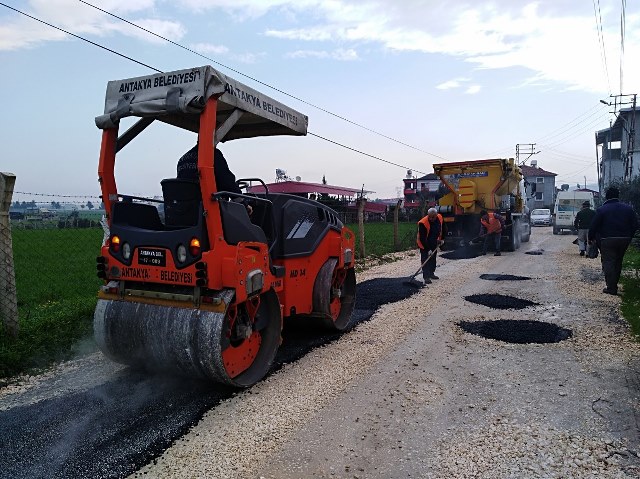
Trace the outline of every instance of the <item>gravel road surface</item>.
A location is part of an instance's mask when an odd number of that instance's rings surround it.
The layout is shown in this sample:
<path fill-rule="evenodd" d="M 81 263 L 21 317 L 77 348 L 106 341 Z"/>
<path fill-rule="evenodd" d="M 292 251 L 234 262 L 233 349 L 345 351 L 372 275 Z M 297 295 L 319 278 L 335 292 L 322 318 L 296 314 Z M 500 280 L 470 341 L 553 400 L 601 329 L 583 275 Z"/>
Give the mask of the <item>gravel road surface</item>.
<path fill-rule="evenodd" d="M 535 228 L 530 242 L 514 253 L 465 259 L 438 259 L 440 279 L 420 290 L 403 287 L 402 279 L 416 270 L 419 257 L 405 254 L 396 262 L 376 266 L 359 274 L 357 325 L 343 336 L 319 336 L 294 325 L 290 327 L 273 373 L 255 387 L 239 392 L 182 380 L 145 376 L 114 364 L 95 354 L 61 365 L 40 376 L 24 378 L 0 390 L 0 477 L 127 477 L 299 478 L 318 477 L 363 478 L 532 478 L 640 478 L 640 344 L 632 340 L 626 323 L 619 317 L 619 298 L 602 294 L 604 285 L 599 261 L 579 257 L 571 235 L 553 236 L 550 228 Z M 505 339 L 511 338 L 518 321 L 535 333 L 540 321 L 559 331 L 570 331 L 555 342 L 515 343 L 482 337 L 482 324 L 506 328 Z M 472 296 L 487 298 L 514 297 L 523 309 L 512 309 L 509 302 L 475 304 L 464 299 Z M 541 255 L 525 255 L 527 250 L 543 251 Z M 502 274 L 524 277 L 508 281 Z"/>

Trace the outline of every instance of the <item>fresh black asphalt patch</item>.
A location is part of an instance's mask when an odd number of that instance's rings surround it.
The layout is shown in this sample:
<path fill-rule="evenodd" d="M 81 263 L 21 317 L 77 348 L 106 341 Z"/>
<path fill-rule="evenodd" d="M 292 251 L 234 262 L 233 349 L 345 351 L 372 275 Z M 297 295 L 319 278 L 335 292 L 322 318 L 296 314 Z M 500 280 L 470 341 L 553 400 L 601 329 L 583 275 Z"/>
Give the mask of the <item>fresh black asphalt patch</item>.
<path fill-rule="evenodd" d="M 528 307 L 537 305 L 538 303 L 508 295 L 494 294 L 474 294 L 476 295 L 465 296 L 464 299 L 470 302 L 490 307 L 496 309 L 523 309 Z"/>
<path fill-rule="evenodd" d="M 200 420 L 203 414 L 238 391 L 232 388 L 173 377 L 153 376 L 126 368 L 116 375 L 113 380 L 90 389 L 9 409 L 0 413 L 0 476 L 14 479 L 44 477 L 67 478 L 125 478 L 161 454 Z M 283 342 L 276 357 L 272 372 L 298 359 L 314 348 L 335 340 L 345 333 L 330 332 L 302 318 L 286 323 L 283 333 Z M 405 299 L 416 293 L 416 289 L 403 284 L 403 278 L 378 278 L 358 284 L 354 311 L 349 329 L 370 318 L 381 305 Z"/>
<path fill-rule="evenodd" d="M 526 344 L 534 343 L 539 344 L 554 343 L 562 341 L 572 336 L 572 330 L 563 328 L 551 323 L 528 320 L 497 320 L 493 321 L 479 321 L 471 322 L 463 321 L 457 324 L 464 330 L 469 333 L 486 338 L 498 340 L 509 343 Z"/>
<path fill-rule="evenodd" d="M 532 255 L 542 255 L 544 251 L 543 249 L 537 249 L 539 250 L 534 250 L 526 251 L 525 254 Z"/>
<path fill-rule="evenodd" d="M 530 277 L 514 275 L 506 274 L 481 274 L 479 277 L 480 279 L 496 281 L 519 281 L 530 280 Z"/>
<path fill-rule="evenodd" d="M 454 260 L 461 259 L 468 259 L 475 258 L 481 256 L 481 252 L 479 248 L 469 247 L 462 247 L 451 251 L 441 254 L 441 257 Z"/>

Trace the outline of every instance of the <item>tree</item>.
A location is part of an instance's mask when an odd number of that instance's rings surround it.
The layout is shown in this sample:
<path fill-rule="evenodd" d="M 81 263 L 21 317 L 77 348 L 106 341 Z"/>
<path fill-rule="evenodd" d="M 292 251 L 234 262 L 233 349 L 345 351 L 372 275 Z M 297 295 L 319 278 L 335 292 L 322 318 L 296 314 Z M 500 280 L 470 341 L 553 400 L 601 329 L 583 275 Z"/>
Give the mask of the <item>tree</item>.
<path fill-rule="evenodd" d="M 93 203 L 91 201 L 87 201 L 86 206 L 89 210 L 92 210 L 94 207 Z"/>
<path fill-rule="evenodd" d="M 325 175 L 323 175 L 322 182 L 323 185 L 326 185 L 327 183 Z"/>
<path fill-rule="evenodd" d="M 620 182 L 611 186 L 616 186 L 620 192 L 620 200 L 631 205 L 633 207 L 637 214 L 640 214 L 640 176 L 636 176 L 630 182 L 626 183 Z"/>

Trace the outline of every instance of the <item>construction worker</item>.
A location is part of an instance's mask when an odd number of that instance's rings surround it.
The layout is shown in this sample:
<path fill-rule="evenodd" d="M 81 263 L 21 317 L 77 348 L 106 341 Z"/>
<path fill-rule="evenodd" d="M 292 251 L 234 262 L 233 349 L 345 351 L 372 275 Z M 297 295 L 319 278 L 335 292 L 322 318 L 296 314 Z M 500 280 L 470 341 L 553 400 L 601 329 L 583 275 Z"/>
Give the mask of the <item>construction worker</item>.
<path fill-rule="evenodd" d="M 590 201 L 584 201 L 582 205 L 582 209 L 577 213 L 574 222 L 574 227 L 578 230 L 578 234 L 579 256 L 585 256 L 588 239 L 588 235 L 590 224 L 596 213 L 591 207 Z"/>
<path fill-rule="evenodd" d="M 494 256 L 501 256 L 501 234 L 504 227 L 504 218 L 496 212 L 488 212 L 485 210 L 481 210 L 480 217 L 481 226 L 479 236 L 484 236 L 483 255 L 486 255 L 488 246 L 489 239 L 492 238 L 495 244 L 495 252 Z"/>
<path fill-rule="evenodd" d="M 216 187 L 218 191 L 226 191 L 241 194 L 241 190 L 236 184 L 235 176 L 230 170 L 223 154 L 218 148 L 215 148 L 214 157 L 214 174 L 216 182 Z M 178 160 L 177 167 L 177 178 L 186 179 L 198 180 L 198 171 L 197 167 L 198 157 L 198 144 L 188 151 Z"/>
<path fill-rule="evenodd" d="M 224 191 L 233 193 L 242 194 L 242 190 L 237 186 L 235 176 L 231 171 L 225 158 L 221 151 L 217 148 L 214 149 L 214 173 L 217 191 Z M 198 143 L 189 150 L 178 160 L 177 167 L 177 178 L 183 179 L 198 180 L 198 171 L 197 167 L 198 159 Z M 238 199 L 237 201 L 244 204 L 250 216 L 253 210 L 252 206 L 244 199 Z"/>
<path fill-rule="evenodd" d="M 417 244 L 420 250 L 423 278 L 425 285 L 430 284 L 432 279 L 440 279 L 435 275 L 436 263 L 437 249 L 442 243 L 443 216 L 439 214 L 435 208 L 430 208 L 425 216 L 418 223 Z"/>

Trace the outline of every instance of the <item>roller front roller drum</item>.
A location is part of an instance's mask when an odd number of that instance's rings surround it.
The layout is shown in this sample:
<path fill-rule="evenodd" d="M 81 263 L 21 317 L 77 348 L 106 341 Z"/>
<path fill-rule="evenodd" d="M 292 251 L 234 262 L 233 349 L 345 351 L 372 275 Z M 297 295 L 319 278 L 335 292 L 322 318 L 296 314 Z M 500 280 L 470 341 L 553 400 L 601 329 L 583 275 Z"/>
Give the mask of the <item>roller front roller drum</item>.
<path fill-rule="evenodd" d="M 94 335 L 99 348 L 114 361 L 135 367 L 180 374 L 185 376 L 204 379 L 240 387 L 247 387 L 262 379 L 269 370 L 279 346 L 282 320 L 276 294 L 270 291 L 239 305 L 233 303 L 233 291 L 226 290 L 219 295 L 222 303 L 220 312 L 117 300 L 99 299 L 94 316 Z"/>

